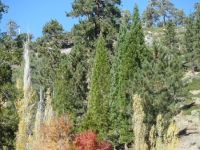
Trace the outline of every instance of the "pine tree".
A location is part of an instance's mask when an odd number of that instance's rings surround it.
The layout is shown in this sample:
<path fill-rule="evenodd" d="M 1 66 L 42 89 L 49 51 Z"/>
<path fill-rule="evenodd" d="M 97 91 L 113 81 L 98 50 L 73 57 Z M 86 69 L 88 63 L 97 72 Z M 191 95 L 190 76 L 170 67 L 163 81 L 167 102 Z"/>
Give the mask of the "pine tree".
<path fill-rule="evenodd" d="M 195 35 L 194 39 L 195 39 L 194 45 L 194 49 L 198 60 L 198 67 L 199 69 L 200 59 L 200 54 L 199 56 L 200 50 L 199 52 L 200 46 L 200 5 L 197 5 L 197 9 L 195 14 L 196 14 L 195 18 L 196 16 L 195 27 Z"/>
<path fill-rule="evenodd" d="M 143 12 L 142 15 L 142 19 L 145 27 L 151 27 L 154 23 L 155 22 L 159 20 L 159 16 L 158 12 L 155 7 L 157 3 L 157 0 L 149 0 L 149 3 L 147 7 Z"/>
<path fill-rule="evenodd" d="M 69 55 L 62 56 L 62 59 L 59 65 L 58 71 L 57 72 L 57 76 L 54 84 L 55 92 L 55 98 L 53 98 L 53 106 L 54 110 L 58 112 L 58 114 L 67 113 L 72 121 L 74 122 L 74 124 L 73 128 L 77 129 L 82 119 L 83 114 L 86 112 L 86 107 L 87 102 L 86 100 L 88 89 L 87 79 L 86 72 L 87 64 L 84 53 L 82 53 L 83 49 L 80 45 L 75 45 Z"/>
<path fill-rule="evenodd" d="M 174 8 L 174 4 L 167 0 L 158 0 L 157 4 L 156 2 L 156 7 L 159 9 L 157 10 L 160 15 L 161 17 L 162 15 L 163 21 L 162 20 L 163 23 L 163 28 L 166 24 L 166 17 L 168 17 L 171 12 L 172 12 Z"/>
<path fill-rule="evenodd" d="M 185 55 L 186 59 L 187 62 L 191 64 L 190 65 L 193 75 L 194 74 L 195 68 L 195 57 L 196 55 L 194 49 L 194 43 L 195 39 L 194 38 L 195 34 L 194 29 L 195 28 L 194 25 L 195 20 L 194 19 L 192 15 L 193 14 L 190 14 L 186 21 L 186 27 L 185 25 L 186 30 L 184 38 L 184 42 L 186 49 Z"/>
<path fill-rule="evenodd" d="M 171 20 L 168 20 L 165 28 L 163 40 L 163 45 L 167 47 L 168 49 L 168 60 L 170 64 L 171 58 L 171 56 L 172 58 L 174 54 L 177 54 L 181 52 L 178 49 L 178 39 L 176 35 L 175 28 L 175 26 Z"/>
<path fill-rule="evenodd" d="M 161 47 L 155 44 L 155 41 L 152 48 L 152 59 L 149 63 L 148 61 L 143 62 L 142 69 L 138 69 L 137 73 L 135 73 L 135 78 L 133 82 L 133 93 L 137 93 L 140 94 L 142 101 L 142 105 L 145 115 L 144 121 L 143 121 L 145 125 L 147 130 L 146 139 L 148 139 L 152 136 L 150 130 L 152 126 L 156 124 L 156 117 L 160 113 L 165 121 L 163 125 L 163 130 L 165 131 L 169 124 L 170 119 L 177 113 L 176 104 L 177 100 L 178 102 L 179 97 L 183 96 L 181 92 L 182 92 L 183 85 L 181 80 L 182 76 L 182 72 L 181 63 L 178 56 L 174 53 L 169 64 L 168 57 L 168 50 Z M 147 142 L 149 147 L 151 147 L 151 142 Z"/>
<path fill-rule="evenodd" d="M 110 56 L 112 52 L 113 40 L 117 39 L 115 38 L 118 29 L 117 21 L 120 16 L 120 11 L 117 5 L 120 5 L 121 1 L 114 0 L 107 2 L 99 0 L 95 1 L 88 0 L 84 1 L 79 0 L 77 1 L 73 1 L 72 6 L 72 11 L 66 13 L 67 17 L 79 17 L 79 23 L 74 26 L 71 31 L 72 36 L 72 40 L 74 44 L 71 51 L 68 56 L 64 56 L 60 62 L 55 84 L 54 83 L 55 91 L 55 98 L 53 101 L 53 108 L 60 113 L 67 112 L 71 118 L 72 121 L 75 121 L 75 126 L 80 124 L 83 114 L 86 112 L 87 96 L 90 86 L 92 65 L 94 60 L 95 48 L 95 43 L 99 36 L 101 32 L 105 38 L 106 46 Z"/>
<path fill-rule="evenodd" d="M 108 116 L 108 105 L 110 101 L 110 75 L 110 71 L 105 45 L 104 39 L 103 39 L 102 35 L 100 35 L 96 47 L 96 53 L 95 57 L 92 71 L 91 86 L 88 97 L 88 108 L 87 113 L 83 122 L 83 128 L 90 129 L 97 133 L 98 134 L 100 138 L 106 138 L 106 137 L 108 130 L 109 125 Z"/>
<path fill-rule="evenodd" d="M 13 58 L 14 57 L 13 53 L 8 53 L 9 49 L 7 49 L 6 45 L 10 45 L 10 43 L 8 36 L 4 34 L 6 33 L 1 33 L 1 29 L 0 32 L 0 149 L 14 149 L 15 139 L 16 137 L 15 132 L 17 131 L 17 127 L 19 120 L 16 109 L 15 104 L 16 97 L 17 97 L 22 94 L 16 89 L 16 88 L 12 80 L 13 68 L 12 70 Z M 0 20 L 1 22 L 2 14 L 7 12 L 8 6 L 7 6 L 0 0 Z"/>
<path fill-rule="evenodd" d="M 42 78 L 42 83 L 46 88 L 50 87 L 52 91 L 53 87 L 53 82 L 55 81 L 56 75 L 60 60 L 61 56 L 60 51 L 62 44 L 61 46 L 60 41 L 63 37 L 62 38 L 63 29 L 62 25 L 57 22 L 57 20 L 51 20 L 44 25 L 42 30 L 43 36 L 37 39 L 36 42 L 37 46 L 36 51 L 37 49 L 37 54 L 35 57 L 43 58 L 43 61 L 45 61 L 45 68 L 42 68 L 41 72 L 39 73 L 42 75 L 43 79 Z"/>
<path fill-rule="evenodd" d="M 9 6 L 8 6 L 1 2 L 3 1 L 0 0 L 0 21 L 2 18 L 2 13 L 7 13 Z"/>

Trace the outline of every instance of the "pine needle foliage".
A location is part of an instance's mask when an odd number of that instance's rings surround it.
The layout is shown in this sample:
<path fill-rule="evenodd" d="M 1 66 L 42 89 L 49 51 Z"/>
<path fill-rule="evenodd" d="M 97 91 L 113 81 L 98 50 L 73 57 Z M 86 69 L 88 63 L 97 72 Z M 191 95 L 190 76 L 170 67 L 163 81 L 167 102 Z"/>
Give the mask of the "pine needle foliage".
<path fill-rule="evenodd" d="M 195 52 L 193 44 L 194 45 L 195 38 L 194 40 L 195 34 L 195 30 L 194 32 L 195 26 L 194 22 L 195 23 L 194 17 L 193 17 L 191 13 L 188 18 L 186 20 L 186 27 L 185 25 L 186 30 L 184 38 L 185 49 L 186 47 L 185 53 L 186 61 L 190 63 L 190 66 L 193 74 L 194 74 L 195 68 L 195 62 L 194 62 L 196 57 L 196 53 Z"/>
<path fill-rule="evenodd" d="M 196 14 L 195 18 L 196 16 L 195 27 L 195 33 L 194 40 L 195 38 L 194 42 L 195 40 L 194 45 L 194 51 L 195 49 L 196 56 L 198 60 L 198 69 L 200 65 L 200 54 L 199 56 L 200 52 L 200 5 L 197 5 L 197 9 L 195 14 Z"/>
<path fill-rule="evenodd" d="M 181 66 L 180 62 L 176 54 L 173 54 L 169 64 L 168 54 L 168 50 L 163 48 L 162 46 L 157 46 L 154 41 L 152 52 L 152 61 L 150 62 L 145 61 L 142 66 L 142 69 L 138 69 L 138 70 L 135 74 L 135 78 L 133 82 L 133 93 L 139 93 L 141 97 L 142 101 L 142 105 L 145 116 L 143 121 L 145 125 L 148 132 L 147 133 L 146 138 L 152 137 L 154 136 L 153 132 L 149 132 L 152 126 L 157 124 L 156 118 L 158 114 L 161 114 L 164 121 L 162 127 L 164 131 L 166 131 L 172 117 L 177 114 L 176 103 L 180 97 L 185 95 L 182 95 L 183 84 L 181 80 L 182 75 Z M 148 142 L 148 146 L 154 145 L 154 142 Z"/>

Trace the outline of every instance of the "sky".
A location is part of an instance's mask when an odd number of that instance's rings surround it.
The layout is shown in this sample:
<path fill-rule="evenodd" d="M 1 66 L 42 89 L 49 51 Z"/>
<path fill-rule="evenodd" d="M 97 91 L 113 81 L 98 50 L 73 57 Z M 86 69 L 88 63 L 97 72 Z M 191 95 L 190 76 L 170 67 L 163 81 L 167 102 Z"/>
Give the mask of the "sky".
<path fill-rule="evenodd" d="M 21 34 L 22 33 L 26 33 L 28 30 L 34 35 L 35 39 L 41 36 L 42 36 L 42 27 L 48 22 L 52 19 L 56 19 L 63 27 L 65 31 L 70 31 L 73 26 L 73 25 L 78 23 L 78 18 L 76 18 L 66 17 L 66 16 L 65 12 L 69 12 L 72 8 L 71 5 L 73 1 L 74 0 L 2 0 L 3 3 L 9 6 L 8 13 L 3 14 L 3 18 L 1 19 L 0 26 L 1 32 L 3 32 L 7 31 L 6 27 L 6 23 L 10 20 L 14 20 L 20 27 Z M 127 9 L 131 11 L 131 14 L 133 9 L 134 3 L 137 3 L 138 6 L 140 11 L 140 14 L 142 14 L 142 11 L 146 8 L 148 4 L 148 0 L 121 0 L 122 2 L 120 9 Z M 193 7 L 195 2 L 200 2 L 200 0 L 170 0 L 175 6 L 176 8 L 183 9 L 186 14 L 188 14 L 192 11 L 194 10 Z"/>

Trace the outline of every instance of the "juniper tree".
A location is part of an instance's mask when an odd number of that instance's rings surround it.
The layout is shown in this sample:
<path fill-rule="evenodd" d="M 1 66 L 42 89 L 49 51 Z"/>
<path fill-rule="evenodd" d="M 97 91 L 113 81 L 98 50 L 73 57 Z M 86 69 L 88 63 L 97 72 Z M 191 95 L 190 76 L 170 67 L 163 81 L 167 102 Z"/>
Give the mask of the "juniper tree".
<path fill-rule="evenodd" d="M 108 62 L 108 59 L 105 46 L 105 43 L 102 35 L 101 34 L 97 42 L 96 48 L 96 52 L 94 60 L 94 62 L 92 70 L 91 87 L 89 92 L 88 99 L 87 112 L 83 122 L 83 128 L 92 130 L 98 134 L 100 138 L 106 138 L 106 136 L 108 132 L 109 123 L 108 118 L 108 105 L 110 101 L 110 70 Z"/>

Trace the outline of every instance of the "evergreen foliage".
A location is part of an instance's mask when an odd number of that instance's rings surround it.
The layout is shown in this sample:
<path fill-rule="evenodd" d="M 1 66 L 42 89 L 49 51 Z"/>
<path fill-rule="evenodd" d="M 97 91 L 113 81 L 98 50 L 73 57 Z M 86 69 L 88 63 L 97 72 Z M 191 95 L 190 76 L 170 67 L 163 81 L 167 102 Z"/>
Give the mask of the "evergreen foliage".
<path fill-rule="evenodd" d="M 149 3 L 145 10 L 143 11 L 142 16 L 143 22 L 145 27 L 150 27 L 155 23 L 162 17 L 162 21 L 157 23 L 157 26 L 162 27 L 164 27 L 166 25 L 167 17 L 169 21 L 171 18 L 176 25 L 176 26 L 181 25 L 183 25 L 185 17 L 183 10 L 180 10 L 174 7 L 174 4 L 168 0 L 149 0 Z"/>
<path fill-rule="evenodd" d="M 195 38 L 194 47 L 195 53 L 197 57 L 198 61 L 198 67 L 199 69 L 200 59 L 200 54 L 199 56 L 200 52 L 200 5 L 197 5 L 196 15 L 195 18 L 196 16 L 195 27 L 195 33 L 194 40 Z"/>
<path fill-rule="evenodd" d="M 120 10 L 121 0 L 73 0 L 71 12 L 66 12 L 66 16 L 79 18 L 79 23 L 74 25 L 71 32 L 65 32 L 61 24 L 55 19 L 48 22 L 42 28 L 42 36 L 32 42 L 33 35 L 21 34 L 16 30 L 20 27 L 15 21 L 9 20 L 7 24 L 8 32 L 0 33 L 0 149 L 15 149 L 19 150 L 28 149 L 75 149 L 96 150 L 127 149 L 134 143 L 134 149 L 154 149 L 165 150 L 171 149 L 177 144 L 177 132 L 176 125 L 170 120 L 178 113 L 177 102 L 185 98 L 182 89 L 184 88 L 182 79 L 184 73 L 182 69 L 183 57 L 187 58 L 185 63 L 190 63 L 193 74 L 200 65 L 200 3 L 195 3 L 196 12 L 185 19 L 184 11 L 178 9 L 168 0 L 149 0 L 149 4 L 143 13 L 141 23 L 138 7 L 135 3 L 132 19 L 128 10 Z M 162 17 L 162 22 L 157 23 L 165 27 L 163 33 L 157 36 L 162 36 L 160 44 L 157 40 L 147 49 L 143 32 L 142 26 L 150 27 Z M 185 53 L 183 54 L 180 45 L 182 44 L 175 31 L 175 26 L 181 26 L 185 25 L 186 31 L 184 37 Z M 7 13 L 8 7 L 0 0 L 0 21 L 3 13 Z M 113 148 L 108 142 L 99 141 L 103 139 L 113 143 Z M 66 112 L 72 122 L 64 115 Z M 62 54 L 66 50 L 70 53 Z"/>
<path fill-rule="evenodd" d="M 163 41 L 164 46 L 168 47 L 170 50 L 174 50 L 174 47 L 175 49 L 177 45 L 176 45 L 178 41 L 177 39 L 175 30 L 175 26 L 171 20 L 168 20 L 167 23 L 166 28 L 165 26 Z"/>
<path fill-rule="evenodd" d="M 87 95 L 86 94 L 88 91 L 88 87 L 86 74 L 87 70 L 85 69 L 87 64 L 84 53 L 80 51 L 84 50 L 83 49 L 80 45 L 75 45 L 69 55 L 63 55 L 57 73 L 57 77 L 54 84 L 55 90 L 55 97 L 53 100 L 53 108 L 60 114 L 64 113 L 65 112 L 69 114 L 70 119 L 74 122 L 74 126 L 75 128 L 79 125 L 83 115 L 86 111 L 86 99 Z"/>
<path fill-rule="evenodd" d="M 145 61 L 142 66 L 142 69 L 138 69 L 137 73 L 135 73 L 135 78 L 133 84 L 133 93 L 140 93 L 142 100 L 142 104 L 145 115 L 144 122 L 148 132 L 150 130 L 151 126 L 157 122 L 155 118 L 160 113 L 165 121 L 163 125 L 165 131 L 169 123 L 169 119 L 177 113 L 176 104 L 177 100 L 178 102 L 179 97 L 183 96 L 181 92 L 183 87 L 181 79 L 182 77 L 182 70 L 179 58 L 175 52 L 171 57 L 170 63 L 168 60 L 168 55 L 170 55 L 167 50 L 155 44 L 154 41 L 152 57 L 152 61 L 150 62 Z M 147 133 L 146 137 L 148 137 L 150 133 Z"/>
<path fill-rule="evenodd" d="M 154 4 L 149 4 L 151 5 L 148 5 L 146 9 L 143 11 L 142 15 L 142 19 L 144 24 L 142 24 L 146 27 L 150 27 L 153 26 L 154 22 L 158 21 L 159 20 L 159 16 L 157 12 L 152 6 Z"/>
<path fill-rule="evenodd" d="M 61 25 L 56 21 L 58 20 L 51 20 L 44 25 L 42 30 L 43 36 L 39 38 L 36 40 L 37 46 L 37 53 L 36 57 L 43 58 L 43 61 L 46 61 L 45 68 L 40 68 L 42 69 L 41 72 L 45 70 L 45 73 L 40 73 L 42 76 L 42 84 L 44 84 L 46 88 L 51 87 L 52 90 L 53 88 L 53 83 L 55 79 L 61 56 L 60 53 L 61 46 L 60 41 L 62 38 L 62 34 L 63 30 L 62 25 Z"/>
<path fill-rule="evenodd" d="M 75 126 L 79 124 L 82 119 L 83 114 L 86 112 L 87 96 L 90 86 L 92 65 L 94 60 L 95 48 L 95 43 L 101 32 L 103 34 L 106 43 L 105 46 L 109 48 L 109 56 L 111 53 L 113 44 L 113 40 L 116 40 L 115 36 L 117 32 L 118 28 L 117 21 L 120 16 L 120 9 L 116 6 L 121 4 L 121 1 L 117 0 L 113 0 L 108 2 L 98 0 L 96 1 L 86 0 L 88 1 L 73 1 L 72 6 L 72 11 L 65 14 L 69 17 L 77 17 L 81 18 L 78 24 L 74 25 L 71 32 L 72 36 L 72 40 L 74 44 L 71 51 L 68 56 L 63 56 L 62 60 L 59 64 L 59 68 L 54 86 L 55 86 L 55 100 L 53 100 L 53 106 L 54 110 L 58 110 L 59 115 L 60 114 L 66 111 L 74 122 L 75 120 Z"/>
<path fill-rule="evenodd" d="M 131 115 L 132 113 L 131 108 L 132 104 L 131 95 L 129 92 L 129 81 L 132 81 L 134 78 L 134 74 L 138 67 L 141 67 L 142 62 L 148 57 L 148 52 L 145 46 L 144 37 L 141 22 L 139 17 L 139 13 L 138 6 L 134 5 L 134 11 L 130 30 L 126 34 L 126 29 L 121 28 L 121 32 L 119 36 L 119 42 L 121 42 L 117 44 L 117 51 L 115 57 L 113 67 L 113 71 L 112 88 L 112 100 L 110 108 L 111 112 L 111 120 L 113 127 L 110 132 L 111 136 L 115 136 L 112 139 L 115 145 L 129 143 L 131 143 L 133 139 L 132 130 L 131 125 L 132 127 Z M 125 35 L 126 37 L 124 41 Z"/>
<path fill-rule="evenodd" d="M 12 67 L 14 54 L 10 53 L 9 54 L 9 50 L 5 45 L 11 44 L 7 41 L 6 37 L 7 37 L 4 33 L 0 33 L 0 149 L 14 149 L 14 145 L 15 139 L 16 138 L 15 133 L 17 130 L 18 118 L 16 109 L 15 104 L 15 100 L 18 94 L 19 95 L 21 94 L 20 93 L 16 88 L 13 82 L 12 81 L 12 73 L 13 75 Z M 2 17 L 2 13 L 3 13 L 7 12 L 8 6 L 7 6 L 1 2 L 1 0 L 0 1 L 0 21 Z"/>
<path fill-rule="evenodd" d="M 116 49 L 114 59 L 112 66 L 112 70 L 111 87 L 110 91 L 111 95 L 111 100 L 112 100 L 109 106 L 109 112 L 110 116 L 109 118 L 112 123 L 110 127 L 109 133 L 109 137 L 114 145 L 116 146 L 119 142 L 119 134 L 117 129 L 119 126 L 121 120 L 119 119 L 122 119 L 118 117 L 119 113 L 119 107 L 117 102 L 116 101 L 118 93 L 120 89 L 119 80 L 120 74 L 119 76 L 120 66 L 122 63 L 122 59 L 124 52 L 124 43 L 126 38 L 127 28 L 123 23 L 120 27 L 120 30 L 118 35 Z"/>
<path fill-rule="evenodd" d="M 194 23 L 195 21 L 192 15 L 193 14 L 190 14 L 186 21 L 186 27 L 185 25 L 186 30 L 184 38 L 184 43 L 186 48 L 185 53 L 186 61 L 191 64 L 190 65 L 193 75 L 194 74 L 195 68 L 195 61 L 194 63 L 196 55 L 194 48 L 194 45 L 193 47 L 195 39 L 193 38 L 195 38 L 195 34 L 194 29 L 195 31 L 195 25 Z"/>
<path fill-rule="evenodd" d="M 8 6 L 3 3 L 2 4 L 2 0 L 0 0 L 0 21 L 2 18 L 2 13 L 7 13 L 9 6 Z"/>
<path fill-rule="evenodd" d="M 96 54 L 94 60 L 93 68 L 92 71 L 91 86 L 88 97 L 88 110 L 83 122 L 83 128 L 92 130 L 98 134 L 100 138 L 106 138 L 106 136 L 108 132 L 109 123 L 108 118 L 108 105 L 110 101 L 110 71 L 104 40 L 101 34 L 97 42 L 96 49 Z"/>

